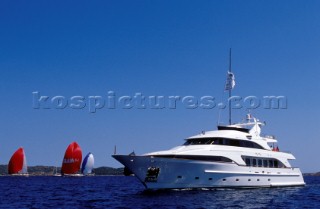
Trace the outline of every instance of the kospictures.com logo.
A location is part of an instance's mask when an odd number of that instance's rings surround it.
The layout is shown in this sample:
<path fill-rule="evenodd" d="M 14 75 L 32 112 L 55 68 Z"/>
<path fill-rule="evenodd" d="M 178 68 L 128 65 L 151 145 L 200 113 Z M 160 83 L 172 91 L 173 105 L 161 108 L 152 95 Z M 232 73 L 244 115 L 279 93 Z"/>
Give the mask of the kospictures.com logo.
<path fill-rule="evenodd" d="M 139 92 L 132 95 L 125 95 L 119 96 L 113 91 L 108 91 L 106 95 L 100 96 L 72 96 L 68 97 L 59 95 L 60 96 L 52 96 L 42 95 L 37 91 L 31 93 L 33 101 L 32 105 L 33 109 L 58 109 L 62 110 L 68 108 L 77 110 L 88 109 L 89 113 L 94 113 L 103 108 L 108 109 L 176 109 L 178 108 L 195 109 L 199 108 L 204 109 L 211 109 L 215 108 L 224 109 L 230 105 L 232 109 L 255 109 L 259 108 L 270 109 L 287 109 L 287 98 L 284 96 L 262 96 L 264 97 L 250 96 L 243 97 L 241 96 L 233 96 L 225 100 L 227 101 L 218 101 L 214 96 L 203 96 L 199 97 L 193 96 L 162 96 L 164 95 L 158 96 L 152 95 L 148 96 Z"/>

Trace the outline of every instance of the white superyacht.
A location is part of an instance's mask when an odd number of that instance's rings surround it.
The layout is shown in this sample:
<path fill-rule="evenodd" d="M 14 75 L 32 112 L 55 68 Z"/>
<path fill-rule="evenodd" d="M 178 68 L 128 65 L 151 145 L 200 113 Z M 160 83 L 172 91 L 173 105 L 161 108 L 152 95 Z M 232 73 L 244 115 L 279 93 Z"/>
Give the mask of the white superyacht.
<path fill-rule="evenodd" d="M 143 184 L 148 189 L 194 188 L 227 187 L 265 187 L 296 186 L 305 185 L 302 174 L 299 168 L 292 167 L 289 161 L 296 159 L 291 153 L 281 152 L 276 148 L 271 148 L 270 144 L 278 142 L 274 137 L 260 135 L 260 127 L 264 124 L 249 115 L 247 123 L 225 126 L 219 126 L 218 130 L 206 132 L 200 134 L 186 139 L 186 142 L 182 145 L 169 150 L 149 153 L 140 156 L 132 155 L 114 155 L 112 156 L 130 170 Z"/>

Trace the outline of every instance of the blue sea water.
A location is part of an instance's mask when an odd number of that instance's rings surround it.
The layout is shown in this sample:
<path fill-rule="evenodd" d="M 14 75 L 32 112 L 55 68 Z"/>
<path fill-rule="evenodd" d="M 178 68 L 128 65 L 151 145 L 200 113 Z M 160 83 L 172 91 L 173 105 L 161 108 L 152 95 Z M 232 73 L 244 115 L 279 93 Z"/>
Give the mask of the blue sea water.
<path fill-rule="evenodd" d="M 177 208 L 181 209 L 188 208 L 290 208 L 320 208 L 320 177 L 304 177 L 307 185 L 303 187 L 270 188 L 248 189 L 226 189 L 210 190 L 206 189 L 190 190 L 175 190 L 152 192 L 146 192 L 141 184 L 135 177 L 113 176 L 77 177 L 10 177 L 2 176 L 0 179 L 0 208 L 120 208 Z"/>

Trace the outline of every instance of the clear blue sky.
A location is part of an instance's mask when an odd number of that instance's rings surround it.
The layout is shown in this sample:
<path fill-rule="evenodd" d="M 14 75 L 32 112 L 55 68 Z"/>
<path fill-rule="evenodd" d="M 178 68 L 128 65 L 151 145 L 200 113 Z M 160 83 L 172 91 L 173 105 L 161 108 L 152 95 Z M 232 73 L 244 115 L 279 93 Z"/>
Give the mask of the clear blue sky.
<path fill-rule="evenodd" d="M 180 107 L 175 110 L 102 109 L 90 114 L 87 108 L 80 110 L 67 109 L 61 110 L 52 109 L 48 110 L 32 108 L 32 92 L 39 91 L 41 95 L 53 96 L 60 95 L 68 97 L 76 95 L 90 96 L 94 95 L 107 96 L 108 91 L 113 90 L 119 95 L 132 95 L 138 91 L 146 95 L 192 95 L 197 96 L 210 95 L 221 99 L 228 63 L 228 50 L 232 46 L 233 54 L 233 69 L 236 75 L 236 87 L 233 94 L 245 96 L 285 95 L 288 99 L 288 110 L 255 110 L 254 115 L 268 122 L 263 132 L 277 135 L 281 150 L 290 150 L 297 158 L 295 165 L 301 167 L 304 172 L 320 171 L 319 157 L 320 137 L 319 121 L 320 61 L 320 1 L 314 1 L 174 1 L 7 1 L 0 1 L 0 164 L 6 164 L 15 150 L 20 146 L 25 147 L 28 165 L 61 165 L 64 152 L 69 143 L 77 140 L 85 154 L 90 151 L 95 155 L 96 166 L 122 166 L 110 157 L 116 144 L 119 153 L 127 154 L 133 150 L 138 154 L 169 148 L 183 143 L 183 139 L 204 130 L 214 129 L 217 121 L 218 109 L 206 110 L 201 109 L 191 110 Z M 245 110 L 235 111 L 235 120 L 239 120 L 246 114 Z"/>

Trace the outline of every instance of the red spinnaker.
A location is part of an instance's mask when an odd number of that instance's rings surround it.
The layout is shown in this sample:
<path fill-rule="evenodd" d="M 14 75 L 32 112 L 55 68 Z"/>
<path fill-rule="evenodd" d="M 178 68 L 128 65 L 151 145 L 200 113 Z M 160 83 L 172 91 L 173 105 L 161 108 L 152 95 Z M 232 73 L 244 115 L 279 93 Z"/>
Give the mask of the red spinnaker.
<path fill-rule="evenodd" d="M 73 174 L 77 173 L 80 169 L 82 158 L 82 151 L 80 147 L 76 142 L 72 142 L 68 147 L 65 153 L 62 165 L 61 172 L 63 174 Z"/>
<path fill-rule="evenodd" d="M 21 173 L 23 172 L 25 156 L 24 150 L 21 146 L 12 156 L 9 162 L 8 167 L 8 173 L 11 174 L 16 174 Z"/>

